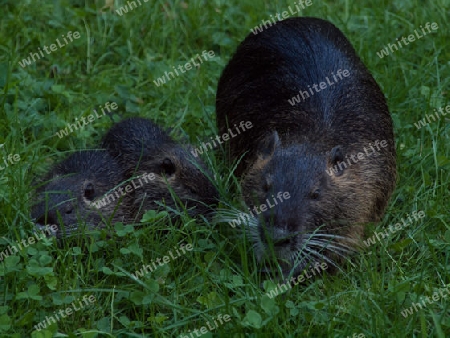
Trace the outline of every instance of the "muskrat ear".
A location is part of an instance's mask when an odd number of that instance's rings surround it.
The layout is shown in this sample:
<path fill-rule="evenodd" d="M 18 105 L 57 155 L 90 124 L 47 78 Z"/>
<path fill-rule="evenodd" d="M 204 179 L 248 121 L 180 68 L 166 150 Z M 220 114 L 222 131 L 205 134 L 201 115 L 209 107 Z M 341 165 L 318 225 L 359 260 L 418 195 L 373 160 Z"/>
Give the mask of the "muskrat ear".
<path fill-rule="evenodd" d="M 330 153 L 330 163 L 331 165 L 335 165 L 339 163 L 337 162 L 342 162 L 344 159 L 343 151 L 342 150 L 342 146 L 338 145 L 333 148 Z"/>
<path fill-rule="evenodd" d="M 176 169 L 175 165 L 169 158 L 165 158 L 162 162 L 160 166 L 161 170 L 161 173 L 163 173 L 167 175 L 171 175 L 175 173 Z"/>
<path fill-rule="evenodd" d="M 95 189 L 93 184 L 91 183 L 87 183 L 84 189 L 84 197 L 88 199 L 89 200 L 93 200 L 95 196 Z"/>
<path fill-rule="evenodd" d="M 343 147 L 339 145 L 337 146 L 336 146 L 331 150 L 329 159 L 330 167 L 334 166 L 335 170 L 333 170 L 335 176 L 339 176 L 343 174 L 343 169 L 341 170 L 337 170 L 338 165 L 339 163 L 344 161 L 344 154 L 342 148 Z"/>
<path fill-rule="evenodd" d="M 261 141 L 258 147 L 258 156 L 262 158 L 263 159 L 265 159 L 272 156 L 276 149 L 276 148 L 280 146 L 281 144 L 277 131 L 273 131 L 270 135 Z"/>

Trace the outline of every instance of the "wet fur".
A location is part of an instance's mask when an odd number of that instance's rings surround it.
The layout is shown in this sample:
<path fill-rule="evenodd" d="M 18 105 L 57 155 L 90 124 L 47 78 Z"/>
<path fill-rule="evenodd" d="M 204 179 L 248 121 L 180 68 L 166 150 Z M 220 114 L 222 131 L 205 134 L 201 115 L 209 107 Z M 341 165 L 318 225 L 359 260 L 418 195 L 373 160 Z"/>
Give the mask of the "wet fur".
<path fill-rule="evenodd" d="M 219 133 L 225 133 L 228 127 L 243 121 L 251 121 L 254 127 L 231 139 L 228 144 L 230 162 L 242 158 L 235 175 L 242 177 L 242 190 L 246 204 L 250 207 L 261 204 L 273 193 L 288 191 L 291 198 L 264 212 L 255 226 L 249 228 L 258 258 L 262 261 L 273 249 L 284 273 L 299 273 L 309 264 L 319 261 L 326 261 L 335 265 L 349 252 L 358 247 L 363 234 L 364 223 L 380 220 L 395 186 L 396 176 L 395 146 L 392 123 L 385 98 L 376 82 L 359 58 L 350 43 L 336 27 L 325 20 L 314 18 L 292 18 L 280 22 L 256 35 L 251 34 L 242 42 L 224 70 L 219 81 L 216 100 L 217 120 Z M 376 140 L 387 140 L 387 147 L 373 155 L 354 163 L 337 175 L 330 175 L 325 171 L 344 160 L 346 155 L 356 154 Z M 312 95 L 302 102 L 293 106 L 287 101 L 312 85 L 323 81 L 338 69 L 350 71 L 350 76 Z"/>
<path fill-rule="evenodd" d="M 36 202 L 32 209 L 32 216 L 40 228 L 54 224 L 58 225 L 57 237 L 63 237 L 77 232 L 81 223 L 86 223 L 87 228 L 103 228 L 108 221 L 112 223 L 120 221 L 125 223 L 138 222 L 146 210 L 165 210 L 161 204 L 177 210 L 180 204 L 188 209 L 189 215 L 206 214 L 211 212 L 210 206 L 217 202 L 217 190 L 207 177 L 208 173 L 203 163 L 188 152 L 189 146 L 185 149 L 176 143 L 163 131 L 147 119 L 133 118 L 121 122 L 113 126 L 103 139 L 103 147 L 108 150 L 92 150 L 76 152 L 54 167 L 43 180 L 36 192 Z M 117 188 L 131 184 L 133 179 L 138 187 L 122 195 Z M 154 173 L 154 180 L 138 180 L 141 175 Z M 105 204 L 97 202 L 105 199 L 107 194 L 114 196 L 114 201 Z"/>
<path fill-rule="evenodd" d="M 160 128 L 148 119 L 140 118 L 129 118 L 112 127 L 103 140 L 103 146 L 113 156 L 117 159 L 128 177 L 138 176 L 144 173 L 151 173 L 155 174 L 155 179 L 151 181 L 142 189 L 137 189 L 132 192 L 133 198 L 133 212 L 140 217 L 144 211 L 151 209 L 161 209 L 157 202 L 161 202 L 173 209 L 177 209 L 178 201 L 189 210 L 190 215 L 205 214 L 211 212 L 210 206 L 217 203 L 218 194 L 216 189 L 210 180 L 211 176 L 203 162 L 190 154 L 191 146 L 183 147 L 174 141 Z"/>
<path fill-rule="evenodd" d="M 88 150 L 86 151 L 77 151 L 61 162 L 53 167 L 51 171 L 43 178 L 41 184 L 36 190 L 36 201 L 32 209 L 32 216 L 38 227 L 54 224 L 58 226 L 57 237 L 67 236 L 77 231 L 80 224 L 86 223 L 87 228 L 101 228 L 105 226 L 105 221 L 117 222 L 121 221 L 126 222 L 130 220 L 129 207 L 126 200 L 121 201 L 118 199 L 98 209 L 94 202 L 108 192 L 112 190 L 124 180 L 124 174 L 116 161 L 106 151 L 96 150 Z"/>

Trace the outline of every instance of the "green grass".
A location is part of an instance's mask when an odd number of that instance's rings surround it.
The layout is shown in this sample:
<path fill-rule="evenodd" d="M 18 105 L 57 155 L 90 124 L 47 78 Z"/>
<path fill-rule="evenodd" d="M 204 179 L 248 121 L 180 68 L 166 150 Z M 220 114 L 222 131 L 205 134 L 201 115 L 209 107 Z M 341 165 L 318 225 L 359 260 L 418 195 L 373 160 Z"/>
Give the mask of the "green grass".
<path fill-rule="evenodd" d="M 368 227 L 368 235 L 394 224 L 414 210 L 424 210 L 426 217 L 355 255 L 339 272 L 296 287 L 272 300 L 264 294 L 273 282 L 260 274 L 249 244 L 237 236 L 237 231 L 226 224 L 217 225 L 183 216 L 181 221 L 173 222 L 162 215 L 151 215 L 144 225 L 116 225 L 113 237 L 98 233 L 59 244 L 52 240 L 41 240 L 0 263 L 0 337 L 178 337 L 201 327 L 220 314 L 230 316 L 231 320 L 212 331 L 209 336 L 240 337 L 344 337 L 362 334 L 367 337 L 450 337 L 450 297 L 440 299 L 406 318 L 400 311 L 450 284 L 450 160 L 450 130 L 447 117 L 418 130 L 413 124 L 437 108 L 448 105 L 450 79 L 448 17 L 450 6 L 448 0 L 426 1 L 314 1 L 302 14 L 329 19 L 346 34 L 384 91 L 394 120 L 398 155 L 399 182 L 382 223 Z M 112 122 L 128 116 L 146 116 L 172 131 L 172 137 L 197 144 L 215 134 L 215 91 L 220 74 L 239 42 L 262 20 L 288 8 L 294 1 L 205 1 L 151 0 L 122 16 L 109 12 L 99 13 L 100 0 L 10 1 L 1 1 L 2 17 L 0 24 L 0 159 L 9 154 L 20 154 L 20 161 L 0 172 L 0 251 L 32 235 L 33 228 L 30 212 L 32 180 L 74 150 L 95 147 Z M 208 153 L 223 200 L 237 207 L 241 203 L 236 182 L 218 154 Z M 116 102 L 119 108 L 114 115 L 97 119 L 82 129 L 60 139 L 54 133 L 108 101 Z M 438 22 L 438 30 L 381 59 L 375 53 L 399 37 L 406 36 L 427 22 Z M 152 260 L 163 256 L 180 242 L 192 244 L 194 249 L 137 281 L 130 275 Z M 215 52 L 214 58 L 159 87 L 152 82 L 204 50 Z M 78 31 L 81 37 L 24 68 L 17 63 L 46 44 L 50 45 L 69 31 Z M 95 295 L 95 302 L 39 332 L 33 326 L 84 296 Z M 48 76 L 53 65 L 60 69 L 55 77 Z"/>

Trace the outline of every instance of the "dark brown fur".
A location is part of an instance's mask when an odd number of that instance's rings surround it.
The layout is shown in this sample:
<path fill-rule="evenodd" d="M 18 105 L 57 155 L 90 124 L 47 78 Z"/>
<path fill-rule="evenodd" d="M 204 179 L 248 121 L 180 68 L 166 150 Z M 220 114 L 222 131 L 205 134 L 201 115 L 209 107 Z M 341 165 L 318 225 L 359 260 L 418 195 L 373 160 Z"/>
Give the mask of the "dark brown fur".
<path fill-rule="evenodd" d="M 243 177 L 242 190 L 246 204 L 253 208 L 279 192 L 289 192 L 291 197 L 260 215 L 254 227 L 250 227 L 257 255 L 261 260 L 267 256 L 271 245 L 285 275 L 292 271 L 297 274 L 308 265 L 318 261 L 335 262 L 360 243 L 365 222 L 380 221 L 395 186 L 396 176 L 396 156 L 392 122 L 384 96 L 373 78 L 341 31 L 327 21 L 314 18 L 292 18 L 278 23 L 256 35 L 251 34 L 241 43 L 220 78 L 216 97 L 217 121 L 220 133 L 226 132 L 228 127 L 243 121 L 251 121 L 254 127 L 229 140 L 229 159 L 234 161 L 244 156 L 235 173 Z M 318 92 L 293 106 L 288 100 L 339 70 L 349 70 L 350 76 Z M 326 173 L 336 165 L 377 141 L 385 140 L 387 145 L 335 174 Z"/>
<path fill-rule="evenodd" d="M 177 200 L 186 207 L 191 215 L 204 214 L 212 211 L 209 207 L 217 202 L 218 192 L 210 180 L 211 176 L 201 160 L 191 155 L 189 146 L 183 147 L 174 141 L 161 129 L 149 120 L 142 118 L 132 118 L 123 121 L 112 127 L 103 140 L 103 145 L 120 163 L 128 177 L 132 177 L 152 173 L 155 178 L 145 185 L 145 189 L 135 189 L 134 196 L 133 212 L 140 216 L 144 210 L 160 208 L 157 202 L 162 202 L 173 209 L 177 209 Z"/>
<path fill-rule="evenodd" d="M 60 163 L 56 165 L 42 181 L 42 185 L 36 190 L 36 203 L 32 209 L 32 216 L 36 221 L 38 227 L 43 227 L 47 225 L 58 225 L 56 236 L 61 237 L 69 235 L 78 230 L 80 224 L 86 223 L 87 228 L 101 228 L 109 221 L 113 223 L 120 221 L 126 222 L 132 219 L 126 202 L 119 199 L 99 207 L 95 202 L 120 184 L 125 178 L 120 166 L 106 151 L 97 150 L 77 151 Z"/>

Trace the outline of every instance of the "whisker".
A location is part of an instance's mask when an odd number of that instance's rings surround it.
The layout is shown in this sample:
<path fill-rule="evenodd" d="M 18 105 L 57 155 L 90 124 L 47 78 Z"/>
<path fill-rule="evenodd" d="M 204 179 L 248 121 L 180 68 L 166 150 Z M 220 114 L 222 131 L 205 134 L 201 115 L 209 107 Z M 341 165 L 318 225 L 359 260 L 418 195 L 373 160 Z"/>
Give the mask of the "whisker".
<path fill-rule="evenodd" d="M 348 259 L 348 255 L 344 254 L 349 252 L 342 253 L 336 250 L 332 249 L 332 247 L 324 247 L 321 245 L 312 245 L 315 247 L 324 248 L 324 249 L 329 251 L 330 252 L 335 254 L 345 259 Z"/>
<path fill-rule="evenodd" d="M 354 268 L 355 266 L 351 261 L 348 256 L 349 251 L 348 253 L 348 251 L 344 252 L 348 254 L 346 255 L 334 250 L 329 250 L 329 251 L 334 253 L 335 254 L 336 254 L 341 257 L 346 261 L 350 263 Z M 339 250 L 339 249 L 342 250 L 342 248 L 334 247 Z M 323 247 L 319 245 L 319 247 L 320 247 L 324 248 Z M 325 248 L 325 249 L 329 249 L 327 248 L 329 247 Z"/>
<path fill-rule="evenodd" d="M 327 242 L 318 240 L 313 240 L 308 242 L 314 246 L 324 247 L 322 248 L 327 249 L 329 249 L 327 248 L 339 250 L 345 253 L 350 253 L 354 251 L 346 248 L 344 248 L 338 245 L 328 244 L 331 242 Z M 327 244 L 325 245 L 322 244 Z M 332 251 L 331 249 L 330 251 Z"/>
<path fill-rule="evenodd" d="M 315 233 L 311 235 L 314 237 L 326 237 L 336 239 L 348 239 L 347 237 L 343 236 L 330 234 L 322 233 Z"/>
<path fill-rule="evenodd" d="M 302 250 L 302 251 L 293 252 L 291 255 L 291 259 L 294 261 L 294 265 L 293 269 L 297 268 L 303 261 L 307 262 L 311 261 L 311 257 L 309 253 Z M 298 260 L 303 259 L 300 261 Z"/>
<path fill-rule="evenodd" d="M 322 237 L 336 239 L 340 239 L 346 242 L 352 241 L 347 237 L 336 235 L 337 236 L 331 235 L 321 234 L 320 236 L 319 234 L 312 237 Z M 355 251 L 355 249 L 353 247 L 342 242 L 332 241 L 331 240 L 328 242 L 332 242 L 335 244 L 348 249 L 351 251 Z"/>
<path fill-rule="evenodd" d="M 325 256 L 320 254 L 320 253 L 315 250 L 312 249 L 308 247 L 304 249 L 306 250 L 304 251 L 308 251 L 312 255 L 316 257 L 320 260 L 324 260 L 326 261 L 338 269 L 338 270 L 343 271 L 336 263 L 329 258 Z"/>

